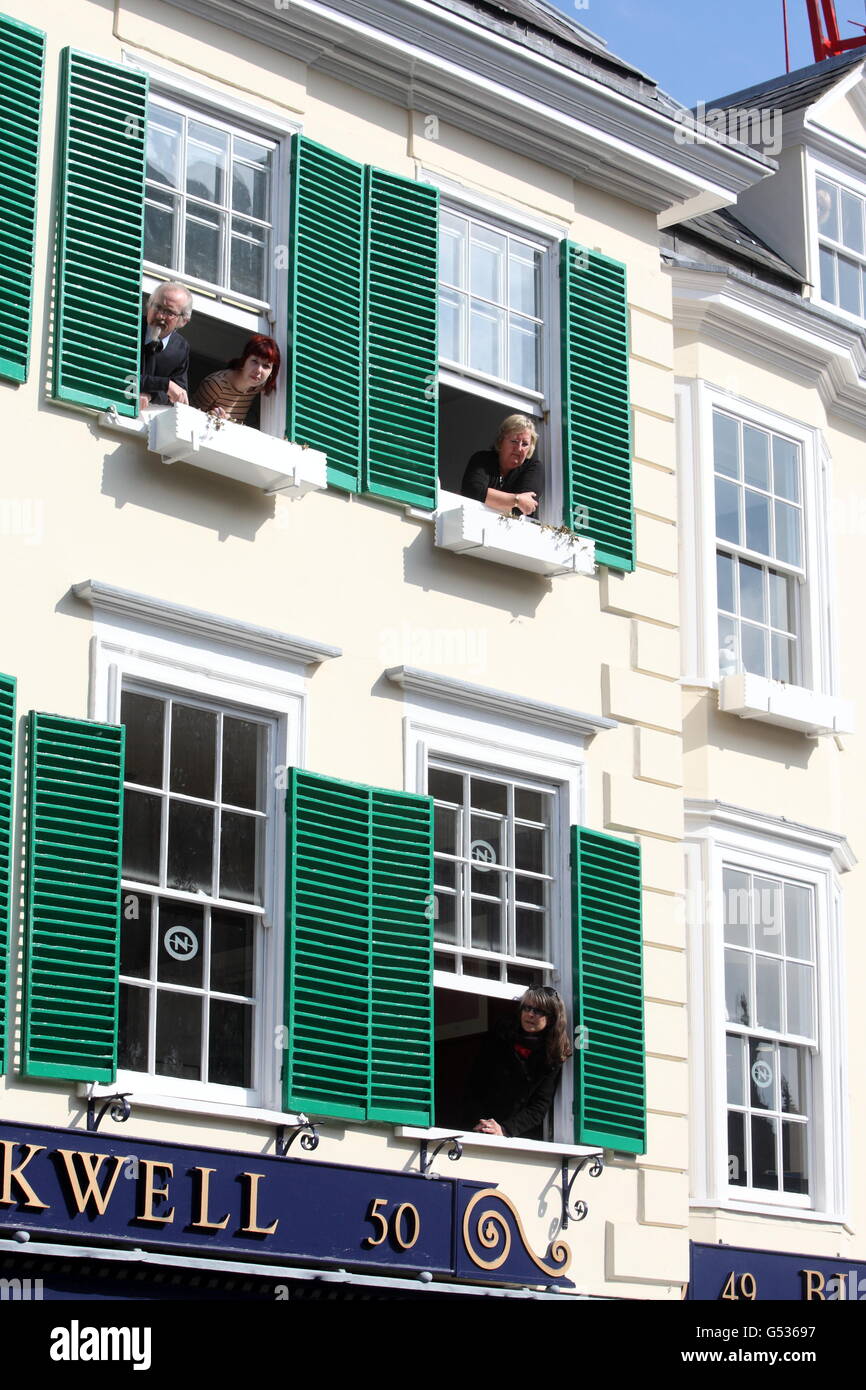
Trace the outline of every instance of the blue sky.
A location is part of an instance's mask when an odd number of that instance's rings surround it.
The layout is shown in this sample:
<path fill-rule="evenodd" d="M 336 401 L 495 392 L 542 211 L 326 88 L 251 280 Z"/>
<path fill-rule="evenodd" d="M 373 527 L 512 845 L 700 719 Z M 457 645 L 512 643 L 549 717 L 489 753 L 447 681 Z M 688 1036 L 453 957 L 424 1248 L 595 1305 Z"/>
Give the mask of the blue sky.
<path fill-rule="evenodd" d="M 649 74 L 660 86 L 690 107 L 785 72 L 782 0 L 587 0 L 552 0 L 562 11 L 605 39 L 612 51 Z M 792 69 L 814 63 L 807 19 L 806 0 L 787 0 Z M 862 32 L 846 22 L 849 18 L 866 23 L 864 0 L 836 0 L 836 11 L 842 37 L 853 37 Z"/>

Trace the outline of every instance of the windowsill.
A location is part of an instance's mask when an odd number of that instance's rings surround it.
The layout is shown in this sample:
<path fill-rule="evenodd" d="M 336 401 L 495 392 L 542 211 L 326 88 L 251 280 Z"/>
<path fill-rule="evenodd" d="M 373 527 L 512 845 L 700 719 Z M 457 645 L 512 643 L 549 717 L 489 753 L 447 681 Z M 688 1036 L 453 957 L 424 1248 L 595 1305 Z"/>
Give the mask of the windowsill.
<path fill-rule="evenodd" d="M 791 1221 L 804 1221 L 823 1224 L 843 1228 L 845 1223 L 840 1216 L 816 1211 L 812 1208 L 797 1208 L 777 1206 L 773 1204 L 740 1202 L 724 1200 L 711 1201 L 704 1199 L 691 1199 L 690 1204 L 691 1213 L 721 1214 L 740 1216 L 754 1216 L 769 1217 Z"/>
<path fill-rule="evenodd" d="M 186 462 L 224 477 L 261 489 L 267 494 L 280 493 L 296 498 L 327 487 L 327 460 L 325 454 L 232 422 L 219 422 L 187 404 L 146 409 L 138 419 L 127 419 L 109 411 L 98 417 L 103 426 L 148 439 L 148 448 L 162 457 L 164 463 Z"/>
<path fill-rule="evenodd" d="M 412 1126 L 395 1125 L 394 1132 L 397 1137 L 434 1142 L 457 1135 L 463 1148 L 493 1149 L 507 1153 L 535 1154 L 560 1158 L 588 1156 L 594 1154 L 603 1154 L 603 1150 L 597 1145 L 580 1145 L 495 1136 L 444 1128 L 432 1128 L 428 1129 Z"/>
<path fill-rule="evenodd" d="M 744 718 L 767 723 L 813 735 L 853 733 L 854 729 L 854 710 L 851 702 L 749 673 L 724 675 L 719 682 L 719 710 Z"/>
<path fill-rule="evenodd" d="M 479 502 L 442 492 L 436 516 L 435 545 L 440 548 L 551 577 L 570 574 L 593 575 L 596 569 L 594 540 L 540 525 L 526 518 L 505 517 Z"/>
<path fill-rule="evenodd" d="M 262 1107 L 220 1102 L 201 1098 L 173 1096 L 144 1091 L 135 1091 L 133 1082 L 127 1085 L 122 1079 L 115 1083 L 94 1085 L 91 1096 L 97 1102 L 122 1093 L 128 1094 L 132 1120 L 137 1111 L 144 1110 L 182 1113 L 192 1117 L 199 1116 L 243 1122 L 250 1125 L 270 1127 L 277 1126 L 291 1127 L 301 1122 L 296 1113 L 270 1110 Z M 88 1098 L 89 1088 L 88 1083 L 77 1083 L 77 1094 L 82 1098 Z M 119 1124 L 116 1132 L 122 1132 Z"/>

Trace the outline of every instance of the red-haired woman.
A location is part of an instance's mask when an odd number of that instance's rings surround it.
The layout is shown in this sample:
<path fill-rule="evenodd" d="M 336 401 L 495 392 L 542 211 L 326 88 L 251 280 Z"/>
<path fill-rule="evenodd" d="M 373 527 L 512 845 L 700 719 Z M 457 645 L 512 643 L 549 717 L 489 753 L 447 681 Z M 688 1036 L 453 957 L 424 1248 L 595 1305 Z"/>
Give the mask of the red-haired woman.
<path fill-rule="evenodd" d="M 262 335 L 253 335 L 246 344 L 240 356 L 229 363 L 227 368 L 212 374 L 202 381 L 193 396 L 191 404 L 197 408 L 222 419 L 243 425 L 255 397 L 260 394 L 269 395 L 275 389 L 281 360 L 278 346 L 272 338 Z"/>

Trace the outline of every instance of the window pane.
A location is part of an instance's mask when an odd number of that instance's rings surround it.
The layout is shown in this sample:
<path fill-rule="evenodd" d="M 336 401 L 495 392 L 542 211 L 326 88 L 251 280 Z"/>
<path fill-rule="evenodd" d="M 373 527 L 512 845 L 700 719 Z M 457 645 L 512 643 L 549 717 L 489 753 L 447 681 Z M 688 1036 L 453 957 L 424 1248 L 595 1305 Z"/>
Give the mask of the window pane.
<path fill-rule="evenodd" d="M 763 554 L 770 554 L 770 498 L 749 489 L 745 489 L 745 504 L 746 542 L 747 547 Z"/>
<path fill-rule="evenodd" d="M 538 317 L 540 308 L 538 287 L 539 283 L 540 253 L 512 242 L 509 258 L 509 295 L 508 300 L 510 307 L 518 312 Z"/>
<path fill-rule="evenodd" d="M 156 195 L 148 196 L 145 206 L 144 235 L 144 258 L 159 265 L 171 267 L 174 263 L 174 219 L 175 213 L 174 200 L 169 196 L 163 199 Z"/>
<path fill-rule="evenodd" d="M 715 471 L 735 479 L 739 476 L 739 429 L 738 422 L 729 416 L 714 411 L 713 422 L 714 454 Z"/>
<path fill-rule="evenodd" d="M 805 1101 L 806 1097 L 805 1074 L 806 1057 L 804 1049 L 781 1044 L 779 1051 L 781 1103 L 780 1107 L 783 1112 L 797 1114 L 805 1114 Z"/>
<path fill-rule="evenodd" d="M 491 812 L 503 816 L 507 814 L 507 789 L 504 784 L 480 779 L 472 776 L 470 793 L 471 799 L 471 804 L 474 809 Z"/>
<path fill-rule="evenodd" d="M 749 1026 L 752 1021 L 750 971 L 749 957 L 738 951 L 725 950 L 725 978 L 726 1016 L 728 1021 Z"/>
<path fill-rule="evenodd" d="M 507 240 L 505 236 L 488 229 L 474 226 L 471 231 L 470 258 L 470 282 L 472 293 L 499 304 L 506 303 L 505 282 Z"/>
<path fill-rule="evenodd" d="M 478 949 L 500 952 L 503 950 L 502 927 L 502 904 L 473 898 L 471 904 L 471 946 Z M 470 963 L 466 960 L 464 966 Z"/>
<path fill-rule="evenodd" d="M 509 327 L 509 377 L 512 382 L 531 390 L 536 390 L 538 386 L 538 325 L 512 316 Z"/>
<path fill-rule="evenodd" d="M 839 240 L 839 226 L 838 193 L 836 186 L 818 178 L 817 183 L 817 211 L 819 232 L 824 235 L 835 240 Z"/>
<path fill-rule="evenodd" d="M 515 791 L 515 814 L 519 819 L 548 823 L 551 797 L 540 792 L 518 787 Z"/>
<path fill-rule="evenodd" d="M 266 283 L 265 266 L 267 242 L 265 229 L 255 224 L 233 217 L 232 222 L 230 287 L 237 293 L 260 299 L 266 298 Z"/>
<path fill-rule="evenodd" d="M 543 873 L 547 870 L 544 851 L 545 845 L 545 836 L 544 831 L 518 825 L 515 829 L 515 868 Z"/>
<path fill-rule="evenodd" d="M 541 906 L 546 904 L 546 885 L 543 880 L 534 879 L 518 875 L 515 879 L 515 895 L 518 902 L 535 904 Z"/>
<path fill-rule="evenodd" d="M 734 1035 L 726 1035 L 726 1044 L 727 1098 L 730 1104 L 741 1105 L 745 1104 L 743 1080 L 743 1039 Z"/>
<path fill-rule="evenodd" d="M 170 791 L 213 800 L 215 793 L 215 763 L 217 716 L 212 712 L 175 703 L 172 708 Z"/>
<path fill-rule="evenodd" d="M 179 173 L 180 137 L 182 126 L 182 118 L 179 114 L 151 102 L 148 107 L 147 128 L 147 155 L 146 178 L 176 189 L 180 188 Z"/>
<path fill-rule="evenodd" d="M 740 599 L 740 610 L 742 617 L 764 624 L 767 620 L 764 593 L 764 571 L 762 567 L 742 559 L 739 564 Z"/>
<path fill-rule="evenodd" d="M 220 897 L 258 904 L 260 898 L 258 882 L 259 875 L 260 837 L 264 822 L 259 818 L 223 810 L 221 821 L 220 852 Z"/>
<path fill-rule="evenodd" d="M 751 1123 L 753 1172 L 752 1184 L 755 1188 L 778 1190 L 777 1152 L 776 1143 L 778 1121 L 772 1118 L 752 1115 Z"/>
<path fill-rule="evenodd" d="M 188 194 L 219 204 L 225 203 L 225 173 L 228 144 L 228 134 L 199 122 L 190 121 L 188 128 L 187 169 L 186 189 Z"/>
<path fill-rule="evenodd" d="M 781 1028 L 781 962 L 765 957 L 757 957 L 756 962 L 756 1026 L 778 1032 Z"/>
<path fill-rule="evenodd" d="M 439 278 L 449 285 L 459 288 L 465 288 L 465 249 L 468 231 L 468 225 L 466 220 L 444 210 L 441 215 L 440 228 L 440 255 Z"/>
<path fill-rule="evenodd" d="M 791 640 L 772 633 L 771 640 L 771 654 L 772 658 L 771 673 L 772 679 L 791 684 L 795 683 L 795 643 Z"/>
<path fill-rule="evenodd" d="M 787 1123 L 783 1121 L 782 1128 L 783 1162 L 783 1191 L 804 1194 L 808 1194 L 809 1189 L 808 1176 L 808 1157 L 807 1126 L 803 1124 Z"/>
<path fill-rule="evenodd" d="M 743 431 L 744 465 L 744 482 L 769 491 L 769 437 L 765 432 L 744 424 Z"/>
<path fill-rule="evenodd" d="M 723 870 L 723 904 L 724 938 L 727 943 L 746 947 L 750 946 L 751 894 L 748 874 L 727 868 Z"/>
<path fill-rule="evenodd" d="M 791 501 L 799 501 L 799 448 L 790 441 L 774 436 L 773 441 L 773 488 L 778 495 Z"/>
<path fill-rule="evenodd" d="M 160 788 L 163 781 L 163 739 L 165 703 L 161 700 L 124 690 L 121 701 L 121 721 L 126 727 L 125 781 Z"/>
<path fill-rule="evenodd" d="M 437 890 L 434 899 L 434 934 L 436 940 L 451 944 L 457 944 L 456 925 L 456 899 L 454 894 Z"/>
<path fill-rule="evenodd" d="M 202 987 L 205 952 L 203 907 L 162 898 L 159 901 L 157 954 L 157 977 L 162 982 L 197 988 Z"/>
<path fill-rule="evenodd" d="M 464 320 L 466 309 L 466 297 L 450 290 L 440 290 L 439 301 L 439 346 L 440 356 L 448 360 L 459 362 L 463 361 Z"/>
<path fill-rule="evenodd" d="M 773 626 L 792 632 L 796 632 L 795 581 L 771 570 L 768 574 L 770 598 L 770 619 Z"/>
<path fill-rule="evenodd" d="M 213 890 L 213 831 L 214 813 L 211 808 L 184 802 L 172 801 L 170 805 L 167 886 L 179 890 L 211 894 Z"/>
<path fill-rule="evenodd" d="M 799 509 L 782 501 L 775 501 L 776 544 L 775 555 L 782 561 L 796 565 L 801 565 L 800 524 L 800 514 Z"/>
<path fill-rule="evenodd" d="M 813 972 L 812 967 L 787 961 L 786 965 L 787 985 L 787 1032 L 811 1038 L 814 1033 L 812 1005 L 812 984 Z"/>
<path fill-rule="evenodd" d="M 743 1186 L 747 1185 L 748 1176 L 746 1162 L 744 1125 L 745 1118 L 743 1114 L 738 1112 L 728 1112 L 728 1180 L 731 1185 L 738 1186 Z"/>
<path fill-rule="evenodd" d="M 516 954 L 533 959 L 545 959 L 544 929 L 545 919 L 543 913 L 537 913 L 519 907 L 516 911 Z"/>
<path fill-rule="evenodd" d="M 837 256 L 837 265 L 839 296 L 838 302 L 841 307 L 858 316 L 861 314 L 861 303 L 860 294 L 861 282 L 859 268 L 857 264 L 842 256 Z"/>
<path fill-rule="evenodd" d="M 122 900 L 120 954 L 120 974 L 141 978 L 148 978 L 150 971 L 151 937 L 151 898 L 147 895 L 123 892 Z"/>
<path fill-rule="evenodd" d="M 202 997 L 161 991 L 157 997 L 156 1049 L 156 1074 L 196 1080 L 201 1079 L 201 1055 Z"/>
<path fill-rule="evenodd" d="M 443 860 L 436 857 L 434 861 L 434 884 L 437 888 L 442 887 L 446 888 L 453 892 L 457 889 L 459 869 L 453 861 Z"/>
<path fill-rule="evenodd" d="M 505 317 L 505 310 L 496 309 L 473 300 L 471 304 L 470 325 L 470 367 L 488 374 L 501 377 L 503 373 L 503 348 Z"/>
<path fill-rule="evenodd" d="M 745 670 L 760 675 L 768 675 L 766 644 L 766 631 L 744 623 L 741 627 L 742 663 Z"/>
<path fill-rule="evenodd" d="M 121 983 L 119 987 L 119 1013 L 118 1068 L 137 1071 L 148 1071 L 148 1010 L 149 992 L 143 989 Z"/>
<path fill-rule="evenodd" d="M 254 985 L 254 922 L 252 918 L 239 914 L 213 909 L 211 921 L 211 989 L 221 993 L 252 996 Z"/>
<path fill-rule="evenodd" d="M 185 274 L 217 284 L 221 281 L 220 233 L 224 219 L 222 215 L 196 203 L 188 202 L 185 231 Z"/>
<path fill-rule="evenodd" d="M 739 648 L 737 636 L 737 625 L 733 620 L 720 616 L 718 624 L 719 634 L 719 657 L 720 675 L 724 676 L 739 670 Z"/>
<path fill-rule="evenodd" d="M 764 1110 L 775 1109 L 777 1105 L 776 1082 L 777 1078 L 776 1049 L 775 1044 L 762 1042 L 750 1037 L 749 1042 L 749 1085 L 750 1103 L 753 1108 Z"/>
<path fill-rule="evenodd" d="M 753 918 L 756 950 L 781 955 L 782 947 L 783 898 L 781 884 L 774 880 L 756 877 L 753 881 Z"/>
<path fill-rule="evenodd" d="M 252 1085 L 252 1034 L 253 1006 L 220 1000 L 211 1000 L 210 1008 L 209 1061 L 208 1078 L 211 1083 L 248 1087 Z"/>
<path fill-rule="evenodd" d="M 437 805 L 434 808 L 434 843 L 437 851 L 449 854 L 457 854 L 459 845 L 459 827 L 460 815 L 458 811 L 444 808 Z"/>
<path fill-rule="evenodd" d="M 263 220 L 268 216 L 268 160 L 256 166 L 234 160 L 232 173 L 232 207 L 236 212 Z M 243 142 L 235 140 L 235 153 Z"/>
<path fill-rule="evenodd" d="M 735 485 L 716 477 L 715 483 L 716 526 L 717 537 L 739 544 L 741 540 L 739 516 L 739 503 L 740 489 Z"/>
<path fill-rule="evenodd" d="M 836 274 L 836 260 L 835 253 L 822 246 L 819 250 L 821 298 L 831 303 L 837 303 Z"/>
<path fill-rule="evenodd" d="M 262 810 L 262 773 L 267 731 L 263 725 L 225 715 L 223 724 L 222 799 L 230 804 L 256 810 Z"/>
<path fill-rule="evenodd" d="M 811 935 L 811 891 L 805 886 L 787 883 L 784 890 L 785 938 L 785 950 L 787 955 L 812 960 Z"/>
<path fill-rule="evenodd" d="M 157 884 L 159 879 L 161 802 L 159 797 L 127 790 L 124 795 L 123 863 L 122 873 L 124 878 L 144 883 Z"/>
<path fill-rule="evenodd" d="M 471 840 L 471 856 L 480 871 L 484 865 L 497 865 L 505 862 L 507 855 L 503 822 L 492 818 L 473 814 L 471 818 L 470 836 Z M 492 891 L 488 887 L 482 891 Z"/>
<path fill-rule="evenodd" d="M 842 240 L 845 246 L 862 255 L 864 248 L 863 229 L 863 216 L 861 199 L 843 189 L 841 193 L 842 225 Z"/>
<path fill-rule="evenodd" d="M 734 575 L 733 560 L 731 556 L 720 552 L 717 556 L 717 576 L 718 604 L 719 608 L 731 613 L 735 613 L 734 582 Z"/>

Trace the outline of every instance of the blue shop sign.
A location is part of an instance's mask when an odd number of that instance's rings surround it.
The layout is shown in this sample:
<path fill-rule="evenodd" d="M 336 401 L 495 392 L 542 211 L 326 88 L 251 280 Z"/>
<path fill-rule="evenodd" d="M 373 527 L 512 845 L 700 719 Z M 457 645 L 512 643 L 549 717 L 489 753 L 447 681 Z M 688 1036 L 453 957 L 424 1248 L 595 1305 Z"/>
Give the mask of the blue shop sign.
<path fill-rule="evenodd" d="M 843 1301 L 866 1300 L 866 1263 L 839 1257 L 831 1259 L 809 1255 L 799 1255 L 718 1245 L 693 1244 L 691 1248 L 691 1273 L 688 1294 L 689 1300 L 764 1301 Z"/>
<path fill-rule="evenodd" d="M 422 1270 L 472 1281 L 539 1285 L 562 1283 L 571 1259 L 569 1247 L 559 1239 L 541 1256 L 528 1245 L 515 1204 L 493 1185 L 418 1174 L 114 1137 L 75 1130 L 2 1124 L 0 1128 L 0 1227 L 28 1230 L 34 1237 L 51 1235 L 252 1258 L 357 1266 L 410 1274 Z"/>

